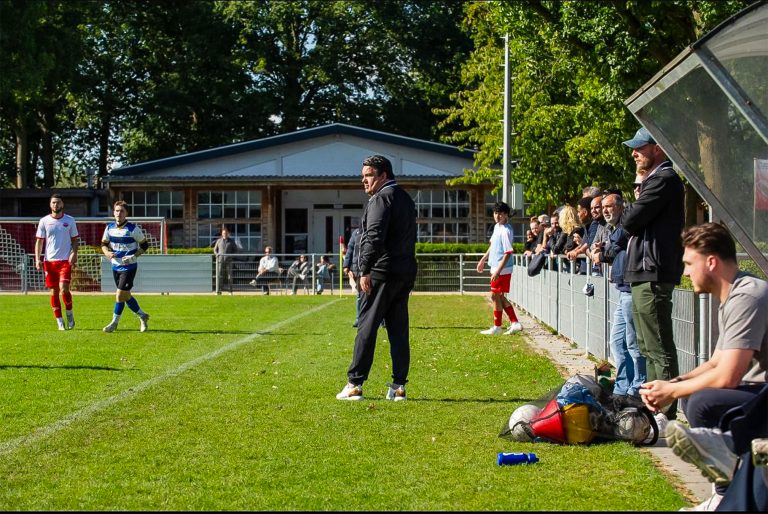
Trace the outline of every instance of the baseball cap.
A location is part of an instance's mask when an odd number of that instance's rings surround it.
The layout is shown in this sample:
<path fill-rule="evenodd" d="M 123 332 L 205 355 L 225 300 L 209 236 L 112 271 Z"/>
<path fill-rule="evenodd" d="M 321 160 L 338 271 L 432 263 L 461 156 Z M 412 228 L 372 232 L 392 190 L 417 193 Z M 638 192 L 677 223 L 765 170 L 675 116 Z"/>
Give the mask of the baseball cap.
<path fill-rule="evenodd" d="M 540 223 L 548 224 L 550 223 L 550 219 L 548 215 L 544 214 L 542 214 L 538 216 L 538 219 Z"/>
<path fill-rule="evenodd" d="M 655 140 L 650 134 L 646 128 L 642 127 L 635 133 L 634 138 L 624 141 L 623 140 L 623 144 L 630 148 L 634 149 L 639 148 L 647 144 L 656 144 Z"/>

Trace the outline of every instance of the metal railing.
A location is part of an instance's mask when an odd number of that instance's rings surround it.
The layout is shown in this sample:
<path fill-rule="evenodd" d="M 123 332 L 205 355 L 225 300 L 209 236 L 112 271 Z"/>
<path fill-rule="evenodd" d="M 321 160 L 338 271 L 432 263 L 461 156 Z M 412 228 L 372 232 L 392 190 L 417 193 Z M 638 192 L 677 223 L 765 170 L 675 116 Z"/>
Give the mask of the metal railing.
<path fill-rule="evenodd" d="M 612 361 L 609 340 L 613 315 L 617 305 L 617 290 L 608 281 L 608 267 L 600 274 L 594 274 L 590 265 L 585 274 L 578 274 L 578 262 L 570 262 L 562 256 L 549 258 L 541 273 L 532 277 L 527 276 L 528 257 L 516 255 L 511 290 L 509 296 L 510 300 L 556 332 L 597 358 Z M 681 374 L 688 372 L 710 357 L 709 307 L 708 295 L 696 295 L 690 290 L 676 288 L 673 293 L 673 332 Z M 594 286 L 593 295 L 589 296 L 583 291 L 588 282 Z"/>

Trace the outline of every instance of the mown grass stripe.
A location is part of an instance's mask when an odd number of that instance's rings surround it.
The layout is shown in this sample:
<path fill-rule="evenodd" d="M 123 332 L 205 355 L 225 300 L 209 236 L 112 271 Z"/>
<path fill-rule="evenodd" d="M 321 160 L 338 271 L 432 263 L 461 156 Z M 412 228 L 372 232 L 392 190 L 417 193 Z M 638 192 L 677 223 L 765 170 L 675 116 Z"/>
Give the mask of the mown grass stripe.
<path fill-rule="evenodd" d="M 84 419 L 98 412 L 178 375 L 201 364 L 215 359 L 222 355 L 238 348 L 270 332 L 281 328 L 302 318 L 315 313 L 340 301 L 342 299 L 336 299 L 276 323 L 262 330 L 255 332 L 206 354 L 182 364 L 177 367 L 162 374 L 133 386 L 122 392 L 87 406 L 66 416 L 55 422 L 40 428 L 27 435 L 22 436 L 0 443 L 0 456 L 5 456 L 24 446 L 31 445 L 65 428 L 74 422 Z"/>

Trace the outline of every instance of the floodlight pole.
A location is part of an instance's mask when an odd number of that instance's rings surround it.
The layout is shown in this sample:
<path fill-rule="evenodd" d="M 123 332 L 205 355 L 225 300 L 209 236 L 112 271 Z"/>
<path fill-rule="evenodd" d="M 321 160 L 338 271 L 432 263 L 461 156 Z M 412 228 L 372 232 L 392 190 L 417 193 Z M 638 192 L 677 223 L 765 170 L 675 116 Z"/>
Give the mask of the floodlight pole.
<path fill-rule="evenodd" d="M 509 59 L 509 35 L 505 34 L 504 39 L 505 43 L 504 48 L 504 93 L 503 108 L 504 112 L 503 123 L 503 167 L 502 171 L 503 177 L 502 201 L 509 204 L 510 180 L 510 161 L 511 119 L 511 75 Z"/>

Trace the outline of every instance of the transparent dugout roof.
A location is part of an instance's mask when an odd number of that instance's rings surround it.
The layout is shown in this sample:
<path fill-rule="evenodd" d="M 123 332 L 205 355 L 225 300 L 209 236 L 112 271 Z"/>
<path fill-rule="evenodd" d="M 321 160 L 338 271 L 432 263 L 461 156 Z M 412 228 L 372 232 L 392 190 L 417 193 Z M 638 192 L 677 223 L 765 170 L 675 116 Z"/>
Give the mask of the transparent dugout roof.
<path fill-rule="evenodd" d="M 761 0 L 723 23 L 683 52 L 625 102 L 628 108 L 649 131 L 698 192 L 712 208 L 715 217 L 724 221 L 739 242 L 764 272 L 768 274 L 768 70 L 768 4 Z"/>

